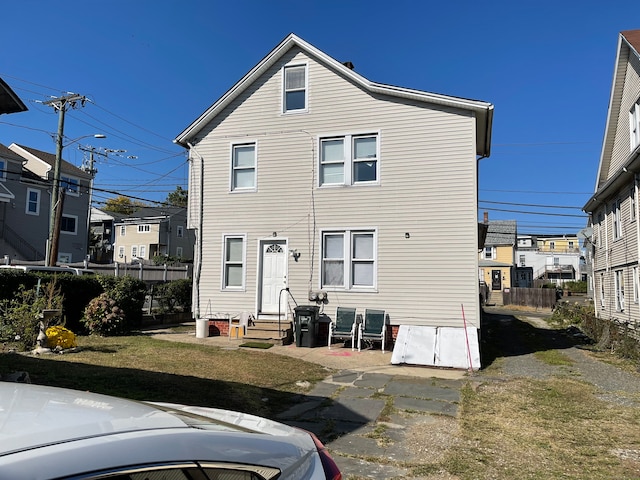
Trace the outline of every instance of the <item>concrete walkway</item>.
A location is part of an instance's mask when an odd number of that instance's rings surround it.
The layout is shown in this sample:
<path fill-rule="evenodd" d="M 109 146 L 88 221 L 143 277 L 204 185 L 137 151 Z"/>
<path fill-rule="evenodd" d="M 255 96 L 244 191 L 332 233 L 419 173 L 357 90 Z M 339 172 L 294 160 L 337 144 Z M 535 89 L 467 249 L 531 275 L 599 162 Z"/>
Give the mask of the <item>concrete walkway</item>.
<path fill-rule="evenodd" d="M 299 396 L 298 401 L 293 407 L 279 415 L 278 421 L 303 428 L 316 434 L 327 446 L 342 472 L 343 477 L 386 479 L 395 478 L 417 478 L 412 469 L 424 463 L 426 457 L 431 462 L 447 444 L 447 440 L 457 429 L 456 418 L 461 388 L 468 380 L 466 371 L 405 365 L 391 365 L 391 352 L 370 349 L 359 352 L 341 344 L 337 344 L 330 349 L 325 346 L 313 348 L 290 346 L 275 346 L 264 351 L 279 355 L 286 355 L 322 365 L 339 371 L 316 384 L 310 392 Z M 154 337 L 167 340 L 201 344 L 233 349 L 238 348 L 243 341 L 221 337 L 195 338 L 195 332 L 173 333 L 169 330 L 158 330 L 151 333 Z"/>

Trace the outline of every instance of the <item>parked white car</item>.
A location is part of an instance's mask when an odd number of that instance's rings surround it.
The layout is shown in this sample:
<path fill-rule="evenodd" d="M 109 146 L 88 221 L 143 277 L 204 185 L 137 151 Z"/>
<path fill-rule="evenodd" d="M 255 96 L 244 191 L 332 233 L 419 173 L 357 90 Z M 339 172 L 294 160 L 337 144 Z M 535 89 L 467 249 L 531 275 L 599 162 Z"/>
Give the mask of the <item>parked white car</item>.
<path fill-rule="evenodd" d="M 0 382 L 0 477 L 15 480 L 87 479 L 132 480 L 204 480 L 341 479 L 341 473 L 321 442 L 311 433 L 263 418 L 238 412 L 202 407 L 132 401 L 93 393 L 20 383 Z"/>

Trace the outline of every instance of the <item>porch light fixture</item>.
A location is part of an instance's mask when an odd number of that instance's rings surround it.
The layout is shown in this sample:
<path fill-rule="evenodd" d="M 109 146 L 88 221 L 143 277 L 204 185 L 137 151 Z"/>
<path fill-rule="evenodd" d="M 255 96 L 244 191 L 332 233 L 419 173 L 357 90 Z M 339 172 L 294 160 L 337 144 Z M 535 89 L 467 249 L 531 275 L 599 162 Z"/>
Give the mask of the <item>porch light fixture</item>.
<path fill-rule="evenodd" d="M 409 239 L 410 237 L 410 233 L 408 232 L 407 231 L 404 235 L 406 239 Z"/>

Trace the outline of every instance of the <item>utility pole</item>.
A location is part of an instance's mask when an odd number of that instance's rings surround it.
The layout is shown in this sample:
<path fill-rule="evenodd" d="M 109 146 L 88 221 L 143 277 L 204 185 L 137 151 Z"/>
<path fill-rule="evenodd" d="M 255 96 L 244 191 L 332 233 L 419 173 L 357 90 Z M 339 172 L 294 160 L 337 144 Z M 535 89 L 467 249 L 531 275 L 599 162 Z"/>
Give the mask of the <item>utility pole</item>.
<path fill-rule="evenodd" d="M 83 107 L 87 97 L 76 94 L 69 94 L 65 96 L 56 98 L 43 102 L 44 105 L 52 106 L 59 114 L 58 129 L 56 139 L 56 155 L 55 159 L 53 185 L 51 195 L 51 205 L 49 223 L 49 232 L 46 251 L 46 264 L 49 266 L 55 266 L 57 262 L 57 252 L 53 256 L 53 244 L 57 244 L 60 232 L 59 227 L 55 229 L 57 210 L 59 207 L 60 171 L 62 158 L 63 140 L 65 113 L 68 108 L 75 108 L 79 101 Z"/>
<path fill-rule="evenodd" d="M 92 204 L 93 190 L 94 179 L 98 171 L 94 166 L 95 160 L 94 154 L 106 157 L 107 158 L 109 153 L 115 153 L 117 154 L 126 152 L 126 150 L 120 149 L 116 150 L 112 149 L 104 148 L 100 151 L 91 146 L 84 147 L 79 145 L 79 149 L 84 152 L 89 152 L 88 162 L 83 162 L 82 169 L 91 176 L 90 180 L 88 196 L 89 196 L 88 206 L 87 227 L 87 252 L 90 256 L 91 252 L 90 246 L 91 240 L 91 229 L 90 224 Z"/>

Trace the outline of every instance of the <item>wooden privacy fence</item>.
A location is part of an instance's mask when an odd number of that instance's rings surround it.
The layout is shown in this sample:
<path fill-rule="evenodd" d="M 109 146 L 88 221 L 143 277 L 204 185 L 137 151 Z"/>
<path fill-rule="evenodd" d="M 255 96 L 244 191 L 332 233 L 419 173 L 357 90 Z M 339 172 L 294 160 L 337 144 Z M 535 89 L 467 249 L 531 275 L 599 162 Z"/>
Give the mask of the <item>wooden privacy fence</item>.
<path fill-rule="evenodd" d="M 552 288 L 512 288 L 503 290 L 503 305 L 515 305 L 528 306 L 542 308 L 553 308 L 556 303 L 556 290 Z"/>

